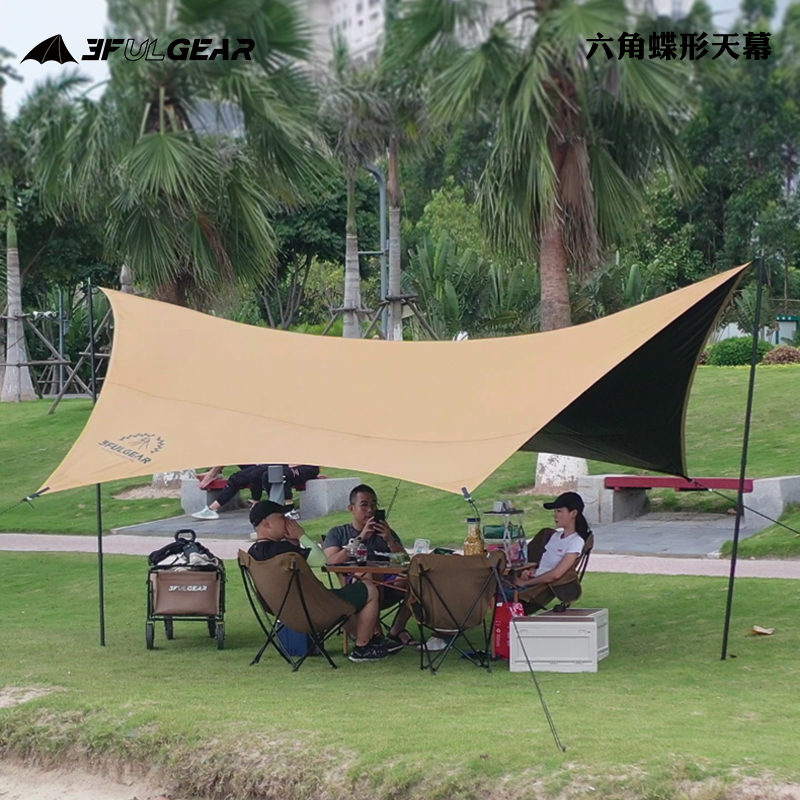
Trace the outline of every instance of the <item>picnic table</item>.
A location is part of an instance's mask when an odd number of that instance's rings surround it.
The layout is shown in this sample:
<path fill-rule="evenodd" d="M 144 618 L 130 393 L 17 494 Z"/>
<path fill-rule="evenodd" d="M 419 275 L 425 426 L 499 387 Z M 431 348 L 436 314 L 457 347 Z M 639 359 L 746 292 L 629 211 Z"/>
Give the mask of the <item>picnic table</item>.
<path fill-rule="evenodd" d="M 393 564 L 383 561 L 368 561 L 366 565 L 358 565 L 355 561 L 332 565 L 328 564 L 322 569 L 333 574 L 339 575 L 344 584 L 347 576 L 358 576 L 369 574 L 372 581 L 378 586 L 385 586 L 397 589 L 401 591 L 406 591 L 405 586 L 399 586 L 393 581 L 388 580 L 389 576 L 403 576 L 407 574 L 409 564 Z"/>

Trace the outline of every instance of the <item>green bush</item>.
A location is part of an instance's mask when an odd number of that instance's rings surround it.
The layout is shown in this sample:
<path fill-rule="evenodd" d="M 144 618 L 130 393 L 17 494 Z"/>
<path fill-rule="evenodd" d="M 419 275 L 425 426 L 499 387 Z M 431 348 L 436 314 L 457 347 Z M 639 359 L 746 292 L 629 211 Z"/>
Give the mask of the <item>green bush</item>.
<path fill-rule="evenodd" d="M 751 337 L 736 337 L 723 340 L 712 346 L 709 351 L 708 364 L 714 366 L 740 366 L 749 364 L 752 356 L 753 341 Z M 760 339 L 758 345 L 758 361 L 760 362 L 768 352 L 772 349 L 772 345 Z"/>
<path fill-rule="evenodd" d="M 782 344 L 771 349 L 764 357 L 761 363 L 767 365 L 800 363 L 800 349 L 789 345 Z"/>

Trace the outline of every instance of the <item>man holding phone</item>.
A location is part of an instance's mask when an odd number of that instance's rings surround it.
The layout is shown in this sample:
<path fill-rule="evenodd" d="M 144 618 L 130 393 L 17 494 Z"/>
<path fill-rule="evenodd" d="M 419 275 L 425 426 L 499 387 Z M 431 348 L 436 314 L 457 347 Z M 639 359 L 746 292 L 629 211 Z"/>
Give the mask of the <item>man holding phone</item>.
<path fill-rule="evenodd" d="M 389 526 L 385 518 L 385 511 L 378 508 L 377 495 L 371 487 L 361 483 L 350 492 L 348 509 L 353 517 L 352 522 L 331 528 L 328 532 L 323 543 L 324 552 L 330 565 L 343 563 L 351 559 L 347 547 L 351 540 L 361 540 L 367 547 L 369 560 L 394 552 L 405 552 L 400 538 Z M 412 613 L 404 602 L 400 608 L 389 632 L 389 638 L 406 645 L 416 645 L 417 641 L 404 629 Z M 381 587 L 383 608 L 405 600 L 405 592 L 391 587 Z M 399 585 L 403 579 L 399 579 L 395 582 Z"/>

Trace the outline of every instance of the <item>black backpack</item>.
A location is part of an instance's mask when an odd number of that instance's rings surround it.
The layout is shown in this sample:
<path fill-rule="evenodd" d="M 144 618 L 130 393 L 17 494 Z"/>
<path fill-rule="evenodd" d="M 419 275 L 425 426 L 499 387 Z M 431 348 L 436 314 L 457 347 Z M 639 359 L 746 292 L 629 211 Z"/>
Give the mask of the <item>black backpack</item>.
<path fill-rule="evenodd" d="M 157 568 L 164 559 L 176 556 L 183 556 L 188 564 L 191 553 L 199 553 L 210 559 L 213 563 L 206 566 L 198 566 L 197 569 L 216 569 L 222 567 L 222 562 L 206 547 L 196 541 L 196 532 L 191 529 L 181 529 L 174 534 L 174 541 L 157 550 L 150 553 L 147 560 L 151 566 Z M 171 563 L 163 568 L 170 568 L 175 565 Z"/>

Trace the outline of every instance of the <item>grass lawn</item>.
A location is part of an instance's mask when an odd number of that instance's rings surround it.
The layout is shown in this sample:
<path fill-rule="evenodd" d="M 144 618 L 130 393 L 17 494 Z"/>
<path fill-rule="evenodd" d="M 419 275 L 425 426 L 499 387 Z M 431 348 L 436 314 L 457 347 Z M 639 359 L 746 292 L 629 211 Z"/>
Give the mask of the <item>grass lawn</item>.
<path fill-rule="evenodd" d="M 737 658 L 719 661 L 726 583 L 725 579 L 591 574 L 586 579 L 585 604 L 610 609 L 611 653 L 595 674 L 540 673 L 539 677 L 567 753 L 555 749 L 529 675 L 510 673 L 499 664 L 491 675 L 450 657 L 435 678 L 418 670 L 417 654 L 408 650 L 384 663 L 355 665 L 343 659 L 334 640 L 332 651 L 341 669 L 333 671 L 314 657 L 295 675 L 274 652 L 255 668 L 247 665 L 263 640 L 244 597 L 238 568 L 228 563 L 227 649 L 218 652 L 201 624 L 176 622 L 176 640 L 167 642 L 159 628 L 154 652 L 144 649 L 146 563 L 142 557 L 107 557 L 107 648 L 98 646 L 95 560 L 88 555 L 5 553 L 0 561 L 4 640 L 0 652 L 0 687 L 40 687 L 54 691 L 36 700 L 0 710 L 0 750 L 59 760 L 112 758 L 157 765 L 176 780 L 175 792 L 201 791 L 242 799 L 261 787 L 268 797 L 515 798 L 555 795 L 569 785 L 581 797 L 670 798 L 686 795 L 686 782 L 708 780 L 713 787 L 747 775 L 793 780 L 800 779 L 797 644 L 800 628 L 796 604 L 786 603 L 787 581 L 739 579 L 729 649 Z M 753 623 L 777 629 L 771 638 L 747 635 Z"/>
<path fill-rule="evenodd" d="M 78 436 L 92 408 L 88 400 L 63 401 L 53 416 L 45 415 L 50 402 L 0 405 L 0 461 L 4 466 L 0 490 L 0 511 L 39 488 Z M 748 373 L 747 368 L 700 367 L 695 380 L 687 418 L 687 455 L 690 474 L 701 476 L 738 476 Z M 800 405 L 792 401 L 800 394 L 800 366 L 758 367 L 750 442 L 748 476 L 767 477 L 798 473 L 796 454 L 800 449 Z M 464 539 L 463 521 L 469 510 L 461 497 L 403 481 L 392 514 L 393 526 L 407 538 L 427 537 L 435 544 L 456 544 Z M 93 486 L 37 499 L 34 509 L 24 504 L 0 516 L 0 530 L 76 533 L 92 533 L 96 528 Z M 482 509 L 495 499 L 513 497 L 518 507 L 526 509 L 526 528 L 532 532 L 551 521 L 551 514 L 541 509 L 541 498 L 516 493 L 531 486 L 535 469 L 535 453 L 516 453 L 473 493 Z M 178 500 L 115 500 L 112 496 L 125 488 L 144 483 L 144 478 L 103 485 L 104 525 L 107 529 L 181 513 Z M 669 510 L 692 509 L 723 512 L 728 504 L 716 494 L 653 491 L 653 506 Z M 375 486 L 384 504 L 390 500 L 398 481 L 364 473 L 361 477 Z M 304 523 L 309 533 L 316 536 L 349 517 L 346 513 Z M 777 534 L 775 555 L 800 555 L 800 540 Z M 599 462 L 590 462 L 590 472 L 633 472 L 637 470 Z M 771 554 L 772 530 L 758 535 L 762 555 Z M 347 475 L 353 472 L 324 468 L 329 475 Z"/>
<path fill-rule="evenodd" d="M 800 533 L 795 532 L 800 530 L 800 506 L 792 505 L 782 517 L 781 522 L 793 530 L 789 530 L 778 525 L 773 525 L 754 535 L 740 541 L 738 554 L 738 558 L 790 558 L 800 556 Z M 732 540 L 724 544 L 721 550 L 723 556 L 730 557 L 732 550 Z"/>

